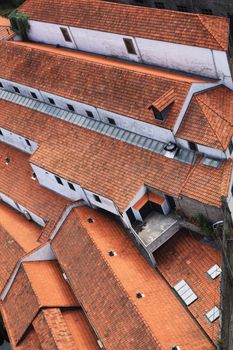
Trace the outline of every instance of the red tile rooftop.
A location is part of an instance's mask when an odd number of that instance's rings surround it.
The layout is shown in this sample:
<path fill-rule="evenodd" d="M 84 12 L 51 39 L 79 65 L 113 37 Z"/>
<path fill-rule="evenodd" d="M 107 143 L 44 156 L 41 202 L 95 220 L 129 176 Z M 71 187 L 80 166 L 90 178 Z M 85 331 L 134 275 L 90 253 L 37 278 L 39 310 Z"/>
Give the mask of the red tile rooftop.
<path fill-rule="evenodd" d="M 68 277 L 73 291 L 84 307 L 106 348 L 112 350 L 121 348 L 135 350 L 156 349 L 157 347 L 163 349 L 170 349 L 172 345 L 177 344 L 183 349 L 188 350 L 196 349 L 201 350 L 213 349 L 213 345 L 191 317 L 157 271 L 150 267 L 126 235 L 120 224 L 113 219 L 106 216 L 99 211 L 94 211 L 87 207 L 81 207 L 74 210 L 69 216 L 61 228 L 52 244 L 56 255 L 61 265 Z M 143 293 L 145 297 L 138 299 L 135 295 L 139 292 Z M 108 253 L 112 249 L 117 255 L 111 258 Z M 87 219 L 91 217 L 95 220 L 90 224 Z M 88 285 L 88 294 L 86 290 L 85 285 Z"/>
<path fill-rule="evenodd" d="M 40 0 L 27 0 L 20 10 L 26 13 L 31 20 L 54 23 L 106 32 L 132 36 L 154 40 L 171 42 L 186 45 L 205 47 L 220 50 L 227 50 L 228 44 L 229 26 L 229 22 L 227 18 L 163 10 L 119 4 L 95 0 L 68 0 L 64 1 L 58 0 L 50 0 L 46 1 Z"/>
<path fill-rule="evenodd" d="M 221 267 L 221 252 L 201 240 L 201 237 L 190 233 L 185 230 L 177 232 L 173 237 L 154 253 L 154 256 L 159 270 L 172 288 L 181 280 L 184 279 L 198 297 L 188 308 L 197 321 L 215 343 L 219 333 L 219 321 L 217 320 L 212 323 L 208 322 L 205 318 L 205 314 L 215 306 L 219 306 L 220 302 L 220 276 L 213 280 L 207 276 L 207 272 L 213 265 L 217 264 Z"/>
<path fill-rule="evenodd" d="M 190 89 L 192 84 L 198 82 L 206 82 L 209 80 L 170 72 L 160 69 L 145 67 L 141 65 L 122 62 L 116 60 L 75 52 L 68 50 L 42 45 L 1 41 L 0 44 L 0 78 L 9 80 L 50 93 L 106 110 L 131 118 L 155 125 L 161 126 L 161 123 L 154 118 L 154 114 L 148 108 L 154 101 L 158 99 L 170 89 L 175 89 L 176 98 L 162 127 L 172 129 Z M 14 57 L 21 57 L 16 61 Z M 57 80 L 57 74 L 59 74 L 59 80 Z"/>

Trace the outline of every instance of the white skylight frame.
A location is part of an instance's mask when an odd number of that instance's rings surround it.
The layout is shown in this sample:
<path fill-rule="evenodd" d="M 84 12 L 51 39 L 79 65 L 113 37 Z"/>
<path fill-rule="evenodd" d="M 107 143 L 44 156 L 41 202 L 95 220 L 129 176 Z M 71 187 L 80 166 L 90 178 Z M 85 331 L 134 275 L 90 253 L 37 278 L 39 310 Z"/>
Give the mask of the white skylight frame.
<path fill-rule="evenodd" d="M 197 296 L 186 282 L 183 279 L 175 285 L 174 288 L 177 293 L 183 301 L 187 306 L 191 305 L 198 297 Z"/>
<path fill-rule="evenodd" d="M 213 265 L 207 272 L 208 276 L 213 280 L 217 278 L 221 273 L 222 271 L 219 265 L 217 264 Z"/>
<path fill-rule="evenodd" d="M 216 306 L 215 306 L 205 314 L 206 317 L 209 322 L 212 323 L 220 317 L 220 311 L 218 307 Z"/>

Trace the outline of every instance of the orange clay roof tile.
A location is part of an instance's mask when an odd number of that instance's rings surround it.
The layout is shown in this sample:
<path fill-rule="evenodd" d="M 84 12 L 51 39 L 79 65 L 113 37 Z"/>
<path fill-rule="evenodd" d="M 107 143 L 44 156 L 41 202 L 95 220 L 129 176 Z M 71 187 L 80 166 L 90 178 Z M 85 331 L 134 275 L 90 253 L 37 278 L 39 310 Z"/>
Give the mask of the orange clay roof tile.
<path fill-rule="evenodd" d="M 182 138 L 207 146 L 224 150 L 226 149 L 233 135 L 233 91 L 224 86 L 220 86 L 195 95 L 192 99 L 176 136 Z"/>
<path fill-rule="evenodd" d="M 79 207 L 70 214 L 58 233 L 52 244 L 57 257 L 68 277 L 73 291 L 84 307 L 106 348 L 113 350 L 121 348 L 127 350 L 156 349 L 156 342 L 161 349 L 169 349 L 172 345 L 177 344 L 183 349 L 190 350 L 196 349 L 209 350 L 213 346 L 184 308 L 157 271 L 149 266 L 127 236 L 119 223 L 100 212 L 86 207 Z M 114 258 L 108 255 L 109 250 L 114 250 L 117 254 Z M 143 293 L 145 297 L 140 299 L 135 298 L 137 292 Z M 94 219 L 94 223 L 87 223 L 90 217 Z M 89 293 L 86 293 L 85 285 L 89 285 Z"/>
<path fill-rule="evenodd" d="M 187 13 L 155 9 L 143 7 L 131 6 L 102 1 L 70 0 L 65 1 L 55 0 L 50 0 L 46 1 L 40 0 L 27 0 L 21 9 L 28 15 L 31 20 L 54 23 L 112 33 L 137 37 L 160 41 L 170 42 L 185 45 L 197 46 L 220 50 L 227 50 L 228 45 L 229 25 L 227 18 L 216 17 Z"/>
<path fill-rule="evenodd" d="M 217 321 L 210 323 L 205 319 L 204 315 L 215 306 L 219 306 L 220 302 L 220 279 L 219 277 L 213 280 L 207 276 L 207 272 L 213 265 L 217 264 L 221 267 L 221 252 L 203 242 L 199 236 L 195 236 L 184 230 L 179 232 L 154 253 L 154 256 L 159 270 L 172 288 L 181 280 L 184 279 L 198 297 L 198 299 L 188 307 L 189 310 L 213 341 L 216 342 L 218 337 L 219 327 L 219 322 Z"/>
<path fill-rule="evenodd" d="M 173 88 L 170 89 L 162 95 L 150 105 L 154 107 L 160 112 L 164 111 L 163 110 L 174 102 L 176 98 L 176 96 L 175 92 Z"/>
<path fill-rule="evenodd" d="M 3 302 L 2 306 L 7 316 L 9 328 L 12 330 L 12 336 L 16 344 L 19 342 L 22 337 L 41 307 L 72 307 L 77 306 L 77 303 L 67 284 L 64 280 L 56 262 L 50 261 L 39 261 L 24 263 L 17 274 L 12 286 L 9 292 Z M 21 316 L 19 318 L 15 318 L 16 314 Z"/>
<path fill-rule="evenodd" d="M 98 57 L 93 55 L 82 54 L 68 50 L 58 49 L 53 47 L 31 44 L 8 42 L 0 42 L 0 77 L 38 89 L 93 106 L 148 123 L 161 126 L 161 123 L 154 118 L 154 113 L 147 108 L 152 102 L 158 99 L 170 89 L 173 88 L 176 94 L 176 99 L 172 105 L 166 120 L 163 124 L 163 128 L 172 128 L 177 118 L 193 82 L 206 82 L 207 80 L 195 78 L 179 74 L 169 73 L 163 70 L 148 68 L 136 64 L 124 63 L 111 59 Z M 16 61 L 14 57 L 21 57 Z M 59 80 L 56 79 L 59 73 Z"/>

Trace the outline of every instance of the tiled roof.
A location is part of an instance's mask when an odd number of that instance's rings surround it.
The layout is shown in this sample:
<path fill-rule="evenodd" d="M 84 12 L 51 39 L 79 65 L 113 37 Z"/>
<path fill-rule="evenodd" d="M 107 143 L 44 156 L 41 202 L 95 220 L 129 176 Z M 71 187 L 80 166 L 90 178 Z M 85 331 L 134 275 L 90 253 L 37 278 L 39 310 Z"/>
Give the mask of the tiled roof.
<path fill-rule="evenodd" d="M 0 17 L 0 40 L 7 40 L 12 39 L 15 35 L 15 33 L 11 30 L 10 25 L 10 21 L 7 19 L 3 17 Z"/>
<path fill-rule="evenodd" d="M 176 136 L 182 138 L 207 146 L 224 150 L 228 147 L 229 142 L 233 135 L 233 91 L 224 86 L 220 86 L 213 89 L 208 90 L 205 92 L 194 95 L 179 129 Z"/>
<path fill-rule="evenodd" d="M 180 231 L 154 253 L 154 255 L 159 271 L 161 272 L 172 288 L 182 279 L 186 281 L 198 298 L 196 301 L 191 304 L 188 308 L 197 321 L 205 330 L 211 339 L 216 342 L 218 338 L 219 326 L 219 322 L 217 321 L 210 323 L 205 319 L 204 315 L 215 306 L 219 306 L 220 300 L 220 279 L 219 277 L 214 280 L 211 280 L 206 273 L 213 265 L 217 264 L 221 267 L 221 252 L 201 241 L 200 238 L 192 235 L 186 231 Z"/>
<path fill-rule="evenodd" d="M 163 110 L 174 102 L 176 98 L 176 96 L 175 92 L 173 88 L 170 89 L 159 97 L 158 99 L 154 101 L 151 105 L 155 107 L 158 111 L 162 112 Z"/>
<path fill-rule="evenodd" d="M 29 17 L 30 19 L 40 21 L 90 29 L 94 30 L 138 37 L 187 45 L 203 47 L 220 50 L 227 50 L 229 30 L 228 25 L 228 20 L 225 18 L 195 14 L 155 9 L 143 7 L 131 6 L 101 1 L 71 0 L 64 1 L 56 0 L 42 1 L 44 0 L 28 0 L 21 8 Z"/>
<path fill-rule="evenodd" d="M 73 307 L 78 305 L 67 284 L 64 280 L 56 262 L 48 261 L 50 262 L 42 261 L 40 262 L 31 262 L 23 263 L 23 265 L 18 272 L 11 288 L 3 302 L 2 306 L 6 315 L 8 322 L 8 326 L 11 330 L 15 345 L 19 342 L 22 337 L 34 318 L 37 314 L 40 308 L 45 307 Z M 15 315 L 20 315 L 20 317 L 15 318 Z"/>
<path fill-rule="evenodd" d="M 6 79 L 27 85 L 28 86 L 91 105 L 122 115 L 152 124 L 161 126 L 160 122 L 155 120 L 153 112 L 147 108 L 152 102 L 158 99 L 170 89 L 174 89 L 176 95 L 176 99 L 169 112 L 167 119 L 162 125 L 164 128 L 172 128 L 179 114 L 191 86 L 195 82 L 207 82 L 207 80 L 173 73 L 169 73 L 163 70 L 148 68 L 140 65 L 121 62 L 113 59 L 84 54 L 63 49 L 33 44 L 6 42 L 0 42 L 0 77 Z M 59 81 L 56 79 L 59 73 Z M 17 60 L 13 57 L 20 57 Z"/>
<path fill-rule="evenodd" d="M 56 255 L 61 265 L 68 277 L 73 291 L 84 307 L 106 348 L 111 350 L 120 349 L 132 350 L 164 348 L 169 349 L 172 345 L 177 344 L 183 349 L 189 350 L 198 349 L 206 350 L 214 347 L 185 310 L 179 301 L 169 288 L 157 271 L 149 266 L 122 229 L 121 225 L 112 218 L 107 217 L 104 213 L 85 207 L 80 207 L 71 213 L 59 231 L 52 244 Z M 118 254 L 111 258 L 108 253 L 111 249 Z M 137 299 L 136 292 L 144 293 L 144 298 Z M 90 224 L 87 219 L 91 217 L 95 220 Z M 88 294 L 86 289 L 88 284 Z"/>
<path fill-rule="evenodd" d="M 35 214 L 44 219 L 47 224 L 44 229 L 45 233 L 50 231 L 68 203 L 68 200 L 55 194 L 49 190 L 39 185 L 38 181 L 33 181 L 31 178 L 32 174 L 32 170 L 29 163 L 30 156 L 8 145 L 1 142 L 0 145 L 0 167 L 1 171 L 0 182 L 0 191 Z M 36 124 L 34 124 L 34 132 L 32 127 L 30 136 L 36 135 Z M 10 162 L 8 166 L 5 165 L 5 158 L 10 157 Z M 22 122 L 21 128 L 27 129 L 26 124 Z M 12 130 L 14 123 L 12 123 Z M 11 123 L 9 118 L 8 122 Z"/>

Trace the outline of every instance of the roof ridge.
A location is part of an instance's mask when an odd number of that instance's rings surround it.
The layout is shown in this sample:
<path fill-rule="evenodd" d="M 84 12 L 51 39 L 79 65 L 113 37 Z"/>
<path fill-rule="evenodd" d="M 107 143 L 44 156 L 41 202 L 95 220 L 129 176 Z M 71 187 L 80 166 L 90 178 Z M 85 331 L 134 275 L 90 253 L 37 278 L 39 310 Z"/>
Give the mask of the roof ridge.
<path fill-rule="evenodd" d="M 182 186 L 181 187 L 179 194 L 180 196 L 182 193 L 184 188 L 189 180 L 189 179 L 193 173 L 196 169 L 196 168 L 199 164 L 201 159 L 201 156 L 198 156 L 198 157 L 193 167 L 192 165 L 191 168 Z"/>
<path fill-rule="evenodd" d="M 209 18 L 208 19 L 206 14 L 206 16 L 204 16 L 200 14 L 198 14 L 198 17 L 201 23 L 209 33 L 214 39 L 217 44 L 224 50 L 226 50 L 226 48 L 225 47 L 217 37 L 216 35 L 212 30 L 209 25 L 209 21 L 213 20 Z"/>
<path fill-rule="evenodd" d="M 218 141 L 224 150 L 224 146 L 221 140 L 216 132 L 212 126 L 206 113 L 204 112 L 202 104 L 208 108 L 210 108 L 212 112 L 216 114 L 220 119 L 221 117 L 207 105 L 202 101 L 200 101 L 197 99 L 198 104 L 206 118 L 211 129 L 216 137 Z"/>
<path fill-rule="evenodd" d="M 217 111 L 213 109 L 211 105 L 207 104 L 202 98 L 201 95 L 205 95 L 201 93 L 196 95 L 196 97 L 199 104 L 199 99 L 200 101 L 200 102 L 204 104 L 204 105 L 210 109 L 211 109 L 212 112 L 216 114 L 222 119 L 226 122 L 231 126 L 233 126 L 233 124 L 229 124 L 231 123 L 224 117 L 224 114 L 220 113 L 219 110 Z"/>
<path fill-rule="evenodd" d="M 83 225 L 83 221 L 76 212 L 76 210 L 73 210 L 74 213 L 77 218 L 79 223 L 86 232 L 89 238 L 96 248 L 104 261 L 108 267 L 119 285 L 125 293 L 126 294 L 128 299 L 131 303 L 133 307 L 140 317 L 145 325 L 147 331 L 150 332 L 150 333 L 153 338 L 155 342 L 158 347 L 157 349 L 161 349 L 161 346 L 158 340 L 155 336 L 147 322 L 144 318 L 142 314 L 136 305 L 133 301 L 131 297 L 123 285 L 121 281 L 116 274 L 107 260 L 100 249 L 97 245 L 94 240 L 88 232 L 87 228 Z"/>

